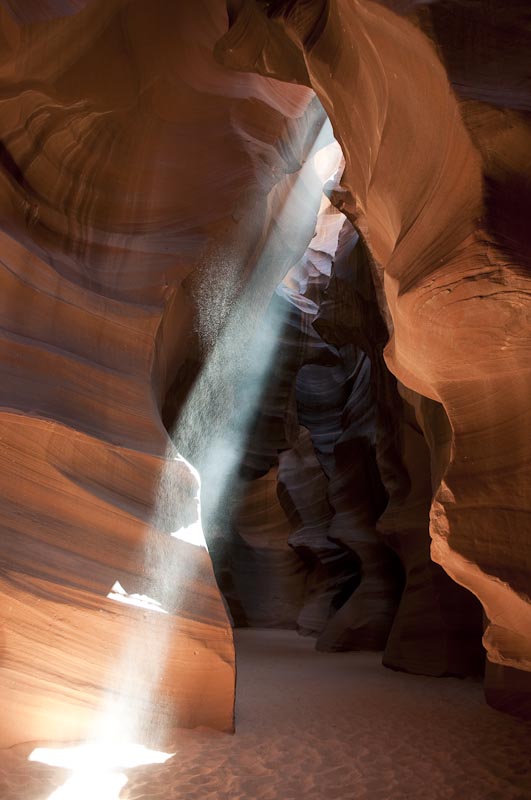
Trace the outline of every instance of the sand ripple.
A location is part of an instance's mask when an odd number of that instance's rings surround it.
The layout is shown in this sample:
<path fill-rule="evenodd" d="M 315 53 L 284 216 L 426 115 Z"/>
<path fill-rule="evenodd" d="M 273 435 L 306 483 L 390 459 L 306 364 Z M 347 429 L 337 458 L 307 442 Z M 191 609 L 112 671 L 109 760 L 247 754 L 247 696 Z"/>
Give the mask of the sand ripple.
<path fill-rule="evenodd" d="M 384 670 L 376 653 L 316 653 L 312 641 L 290 632 L 266 631 L 241 631 L 237 633 L 238 675 L 237 735 L 230 736 L 206 730 L 182 731 L 177 753 L 167 764 L 131 769 L 120 800 L 355 800 L 525 800 L 531 799 L 531 725 L 495 711 L 485 705 L 480 684 L 469 680 L 425 678 Z M 0 800 L 43 800 L 66 779 L 66 772 L 26 761 L 23 747 L 0 753 Z"/>

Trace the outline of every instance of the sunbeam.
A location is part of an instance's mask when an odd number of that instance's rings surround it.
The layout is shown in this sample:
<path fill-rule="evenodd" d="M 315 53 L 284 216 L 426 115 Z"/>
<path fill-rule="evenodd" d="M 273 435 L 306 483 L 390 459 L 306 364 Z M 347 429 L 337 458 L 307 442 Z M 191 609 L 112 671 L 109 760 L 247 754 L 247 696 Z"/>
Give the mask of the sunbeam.
<path fill-rule="evenodd" d="M 134 635 L 126 644 L 90 743 L 61 749 L 36 748 L 29 758 L 73 770 L 67 782 L 50 796 L 49 800 L 116 800 L 128 779 L 123 770 L 140 764 L 161 763 L 171 755 L 134 743 L 164 741 L 164 719 L 160 715 L 160 691 L 171 637 L 175 635 L 183 582 L 179 577 L 191 566 L 183 560 L 183 543 L 206 549 L 208 536 L 227 507 L 250 428 L 275 361 L 281 331 L 285 322 L 284 311 L 264 324 L 264 314 L 273 295 L 290 268 L 301 259 L 314 234 L 323 199 L 323 186 L 338 169 L 338 154 L 328 119 L 317 101 L 311 107 L 315 137 L 298 172 L 285 177 L 269 194 L 270 218 L 245 287 L 236 299 L 226 286 L 220 293 L 221 305 L 211 317 L 208 309 L 200 314 L 199 331 L 207 358 L 170 435 L 172 443 L 167 460 L 168 466 L 161 479 L 153 517 L 155 526 L 168 535 L 147 536 L 145 559 L 149 588 L 141 592 L 130 590 L 125 580 L 115 582 L 106 599 L 141 611 Z M 179 524 L 173 521 L 176 497 L 189 505 Z"/>

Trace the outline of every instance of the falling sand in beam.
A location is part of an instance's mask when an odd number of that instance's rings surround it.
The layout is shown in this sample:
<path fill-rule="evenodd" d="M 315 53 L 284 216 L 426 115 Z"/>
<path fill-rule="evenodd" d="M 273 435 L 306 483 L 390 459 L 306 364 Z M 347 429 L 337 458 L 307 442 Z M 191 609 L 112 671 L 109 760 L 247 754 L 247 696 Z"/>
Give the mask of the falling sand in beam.
<path fill-rule="evenodd" d="M 270 299 L 289 269 L 301 259 L 314 233 L 317 216 L 322 205 L 324 184 L 338 171 L 342 155 L 334 143 L 331 127 L 320 104 L 314 101 L 310 107 L 315 138 L 299 171 L 284 178 L 271 192 L 270 201 L 275 213 L 268 227 L 268 234 L 260 243 L 250 277 L 240 295 L 234 299 L 224 286 L 205 288 L 200 308 L 199 331 L 207 359 L 171 435 L 172 445 L 167 461 L 177 461 L 188 470 L 189 484 L 197 488 L 191 504 L 193 518 L 170 533 L 172 537 L 199 547 L 207 547 L 204 530 L 215 529 L 233 489 L 247 437 L 273 366 L 285 317 L 277 315 L 274 326 L 261 324 Z M 145 555 L 146 571 L 152 577 L 149 594 L 131 592 L 117 580 L 107 597 L 110 601 L 143 609 L 136 635 L 127 642 L 98 722 L 88 742 L 76 747 L 34 749 L 29 759 L 66 768 L 73 772 L 65 784 L 52 793 L 47 800 L 117 800 L 128 779 L 123 770 L 141 764 L 161 764 L 173 755 L 138 744 L 165 741 L 164 718 L 157 710 L 157 695 L 164 670 L 172 628 L 155 624 L 154 618 L 178 609 L 184 581 L 179 578 L 186 565 L 148 538 Z M 184 494 L 175 472 L 167 469 L 162 478 L 154 511 L 154 522 L 171 518 L 176 498 Z M 220 284 L 230 282 L 242 266 L 237 264 L 216 271 Z M 214 309 L 211 304 L 216 297 L 223 299 Z"/>

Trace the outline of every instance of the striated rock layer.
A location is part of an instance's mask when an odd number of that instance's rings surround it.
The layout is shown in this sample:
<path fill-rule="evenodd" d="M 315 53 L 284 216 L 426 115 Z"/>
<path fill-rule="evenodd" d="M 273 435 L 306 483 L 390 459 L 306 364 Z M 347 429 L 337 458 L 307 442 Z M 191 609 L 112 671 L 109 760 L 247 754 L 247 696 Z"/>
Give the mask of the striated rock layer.
<path fill-rule="evenodd" d="M 323 0 L 317 3 L 278 1 L 261 5 L 250 1 L 230 4 L 233 27 L 218 46 L 218 56 L 233 67 L 311 85 L 323 103 L 345 155 L 344 187 L 333 199 L 358 230 L 371 255 L 382 311 L 392 334 L 385 350 L 386 364 L 408 390 L 442 405 L 451 429 L 451 446 L 432 449 L 437 486 L 430 512 L 431 556 L 457 581 L 481 599 L 487 621 L 483 640 L 488 657 L 487 698 L 497 706 L 531 715 L 531 627 L 529 523 L 530 449 L 526 431 L 530 424 L 531 341 L 529 334 L 530 284 L 526 268 L 529 257 L 528 227 L 523 224 L 529 192 L 529 130 L 523 109 L 529 109 L 529 91 L 523 77 L 522 48 L 512 50 L 505 70 L 507 22 L 498 40 L 491 4 L 434 3 L 420 8 L 418 3 L 394 4 L 398 11 L 418 11 L 410 20 L 368 0 Z M 520 3 L 508 4 L 504 20 L 514 12 L 516 42 L 530 23 Z M 476 24 L 490 33 L 486 40 L 475 34 Z"/>
<path fill-rule="evenodd" d="M 153 486 L 168 478 L 182 486 L 181 507 L 169 515 L 186 527 L 194 515 L 195 482 L 183 460 L 168 461 L 150 454 L 109 445 L 54 421 L 4 410 L 2 420 L 1 594 L 3 598 L 1 684 L 3 704 L 0 745 L 37 739 L 76 740 L 118 727 L 131 715 L 126 732 L 158 743 L 170 741 L 174 727 L 204 724 L 231 730 L 234 677 L 232 638 L 205 548 L 169 536 L 168 518 L 148 519 L 145 512 L 154 505 Z M 163 613 L 150 604 L 130 605 L 123 602 L 125 594 L 155 598 Z M 162 566 L 167 581 L 179 582 L 176 587 L 159 579 Z M 208 698 L 208 705 L 198 707 L 197 696 Z"/>
<path fill-rule="evenodd" d="M 239 375 L 249 360 L 248 345 L 280 280 L 294 267 L 284 286 L 284 361 L 257 423 L 269 437 L 268 446 L 242 445 L 243 502 L 234 524 L 236 541 L 218 561 L 218 576 L 230 574 L 229 606 L 254 623 L 297 624 L 301 632 L 316 634 L 322 649 L 386 645 L 384 661 L 391 666 L 436 674 L 469 672 L 476 663 L 477 596 L 485 610 L 486 690 L 491 704 L 530 715 L 531 627 L 529 521 L 529 232 L 524 204 L 529 200 L 529 95 L 522 64 L 527 16 L 516 1 L 499 13 L 488 3 L 345 0 L 311 2 L 230 0 L 227 14 L 223 0 L 174 3 L 169 0 L 5 0 L 0 5 L 0 458 L 1 746 L 32 739 L 85 738 L 106 716 L 159 745 L 180 725 L 233 727 L 234 657 L 230 625 L 201 534 L 198 474 L 179 451 L 205 475 L 201 496 L 207 538 L 215 555 L 231 512 L 216 493 L 223 465 L 223 435 L 247 410 Z M 318 164 L 299 180 L 323 124 L 325 107 L 345 156 L 342 187 L 330 187 L 332 202 L 353 224 L 334 228 L 340 213 L 315 207 Z M 252 596 L 253 580 L 270 569 L 267 603 Z M 404 565 L 406 584 L 397 612 L 399 572 L 391 547 Z M 354 319 L 360 296 L 370 297 L 370 314 Z M 225 559 L 241 562 L 231 575 Z M 433 561 L 428 558 L 427 514 Z M 514 34 L 515 47 L 499 46 Z"/>
<path fill-rule="evenodd" d="M 465 675 L 481 672 L 481 608 L 473 596 L 453 581 L 429 557 L 429 507 L 438 484 L 435 466 L 438 454 L 449 442 L 447 421 L 441 406 L 399 386 L 385 365 L 383 353 L 389 334 L 379 309 L 366 249 L 360 241 L 353 247 L 348 236 L 336 254 L 330 283 L 314 324 L 326 339 L 345 349 L 353 344 L 362 349 L 370 366 L 370 381 L 364 388 L 365 427 L 370 432 L 369 419 L 373 419 L 376 460 L 365 459 L 364 470 L 373 473 L 372 484 L 379 485 L 374 476 L 376 464 L 388 497 L 387 507 L 376 523 L 378 531 L 398 555 L 405 572 L 405 584 L 389 635 L 385 640 L 384 662 L 387 666 L 430 675 L 453 674 Z M 352 396 L 358 407 L 361 403 L 356 397 L 356 383 Z M 418 412 L 419 421 L 408 400 Z M 362 496 L 371 494 L 366 488 Z M 435 455 L 430 459 L 430 447 Z"/>
<path fill-rule="evenodd" d="M 309 250 L 279 287 L 272 309 L 288 303 L 291 310 L 278 345 L 279 351 L 244 463 L 248 472 L 273 461 L 275 448 L 279 449 L 278 495 L 293 528 L 288 541 L 306 564 L 306 586 L 301 596 L 301 573 L 295 574 L 293 556 L 276 562 L 264 557 L 273 519 L 282 538 L 287 539 L 286 522 L 279 520 L 274 495 L 259 494 L 264 499 L 253 530 L 254 552 L 250 542 L 242 547 L 245 530 L 238 513 L 233 521 L 234 530 L 226 543 L 226 560 L 221 585 L 238 625 L 255 624 L 259 618 L 242 614 L 242 607 L 261 606 L 260 624 L 283 625 L 275 606 L 281 595 L 288 596 L 288 576 L 301 605 L 296 621 L 300 632 L 317 635 L 317 647 L 322 650 L 383 648 L 386 666 L 429 675 L 480 673 L 482 667 L 481 608 L 473 596 L 449 578 L 429 556 L 429 508 L 433 494 L 428 443 L 414 414 L 431 421 L 431 449 L 444 448 L 450 439 L 442 406 L 401 388 L 401 398 L 394 378 L 383 362 L 383 349 L 389 335 L 379 312 L 366 252 L 349 223 L 325 201 Z M 401 571 L 388 546 L 397 553 L 407 577 L 400 601 Z M 334 219 L 337 223 L 333 243 L 325 235 Z M 244 497 L 257 482 L 250 480 Z M 294 428 L 294 419 L 307 426 Z"/>
<path fill-rule="evenodd" d="M 292 606 L 292 621 L 302 633 L 316 635 L 318 650 L 383 649 L 393 620 L 401 584 L 399 564 L 377 534 L 374 525 L 387 500 L 378 473 L 374 449 L 376 425 L 369 359 L 357 346 L 336 347 L 322 339 L 316 328 L 338 246 L 338 237 L 358 239 L 351 226 L 323 194 L 314 235 L 304 255 L 278 287 L 263 324 L 274 329 L 282 322 L 276 345 L 275 367 L 261 400 L 258 416 L 251 433 L 242 467 L 249 477 L 240 506 L 232 520 L 232 529 L 225 537 L 222 585 L 237 624 L 288 625 L 290 620 L 281 621 L 276 606 L 282 595 L 288 599 L 288 577 L 292 584 L 292 596 L 298 595 L 298 609 Z M 342 157 L 337 144 L 331 144 L 315 155 L 315 166 L 326 177 L 336 174 Z M 267 556 L 271 525 L 276 525 L 278 537 L 289 543 L 299 558 L 285 551 L 275 565 Z M 278 459 L 278 497 L 286 516 L 279 509 L 273 493 L 261 493 L 265 469 L 270 476 Z M 249 540 L 247 524 L 247 497 L 261 496 L 263 504 Z M 251 611 L 256 604 L 262 608 L 259 617 Z M 253 585 L 249 581 L 249 574 L 256 576 Z"/>
<path fill-rule="evenodd" d="M 96 734 L 102 717 L 128 725 L 123 709 L 135 711 L 126 734 L 166 744 L 176 726 L 210 725 L 226 731 L 233 728 L 234 654 L 230 627 L 206 549 L 200 545 L 197 473 L 177 454 L 164 425 L 173 427 L 181 398 L 167 398 L 176 376 L 203 362 L 255 266 L 261 243 L 285 196 L 284 179 L 298 169 L 316 118 L 309 88 L 284 86 L 259 76 L 242 77 L 216 64 L 212 46 L 227 29 L 223 2 L 186 4 L 97 0 L 81 3 L 8 1 L 0 7 L 0 268 L 1 472 L 0 598 L 2 606 L 0 676 L 3 704 L 0 746 L 35 739 L 77 739 Z M 282 276 L 272 268 L 260 279 L 265 299 Z M 143 597 L 144 608 L 122 602 L 133 595 Z"/>

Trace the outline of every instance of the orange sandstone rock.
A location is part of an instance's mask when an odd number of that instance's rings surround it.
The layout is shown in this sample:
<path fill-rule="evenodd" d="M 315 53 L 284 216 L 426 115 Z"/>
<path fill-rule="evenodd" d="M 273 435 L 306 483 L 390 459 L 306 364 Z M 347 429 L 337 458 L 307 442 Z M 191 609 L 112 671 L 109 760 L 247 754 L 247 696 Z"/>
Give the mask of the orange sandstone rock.
<path fill-rule="evenodd" d="M 249 43 L 242 53 L 241 66 L 294 82 L 304 73 L 325 107 L 345 156 L 344 190 L 334 198 L 359 231 L 371 253 L 381 285 L 382 310 L 393 333 L 386 348 L 386 363 L 406 388 L 443 405 L 453 434 L 447 461 L 434 466 L 439 482 L 430 512 L 431 555 L 454 578 L 482 601 L 487 620 L 484 642 L 493 677 L 506 667 L 520 672 L 513 701 L 507 704 L 509 677 L 502 690 L 489 689 L 488 697 L 498 704 L 530 715 L 531 628 L 529 522 L 530 449 L 526 432 L 530 423 L 531 340 L 529 335 L 530 285 L 526 269 L 529 242 L 522 222 L 528 197 L 529 175 L 529 161 L 522 156 L 530 133 L 521 111 L 530 97 L 521 81 L 513 91 L 510 80 L 518 76 L 518 56 L 511 53 L 506 81 L 495 68 L 484 69 L 493 58 L 503 75 L 503 60 L 509 44 L 493 35 L 477 47 L 471 39 L 475 27 L 462 25 L 457 56 L 453 56 L 452 17 L 454 5 L 461 22 L 469 11 L 463 5 L 436 3 L 426 26 L 440 52 L 418 26 L 369 0 L 296 3 L 279 1 L 260 6 L 246 2 L 217 52 L 229 51 L 228 63 L 237 63 L 236 49 L 252 39 L 258 56 L 249 64 Z M 488 10 L 478 11 L 483 25 L 488 24 Z M 280 53 L 290 52 L 289 67 Z M 517 25 L 523 19 L 515 3 Z"/>
<path fill-rule="evenodd" d="M 198 483 L 195 474 L 177 454 L 160 416 L 168 388 L 190 354 L 203 359 L 255 265 L 254 253 L 275 210 L 267 206 L 270 190 L 298 166 L 308 128 L 309 88 L 285 88 L 259 76 L 240 77 L 215 63 L 212 46 L 227 28 L 224 3 L 183 4 L 122 1 L 19 3 L 11 0 L 0 7 L 0 183 L 1 257 L 0 269 L 1 589 L 2 602 L 0 672 L 3 703 L 0 746 L 33 739 L 80 739 L 92 734 L 114 699 L 129 708 L 149 706 L 139 728 L 142 737 L 168 744 L 176 726 L 210 725 L 226 731 L 233 727 L 234 655 L 231 630 L 206 550 L 169 535 L 196 524 Z M 107 598 L 117 580 L 128 595 L 145 595 L 162 604 L 166 614 Z M 210 302 L 220 287 L 230 287 L 218 312 Z"/>

